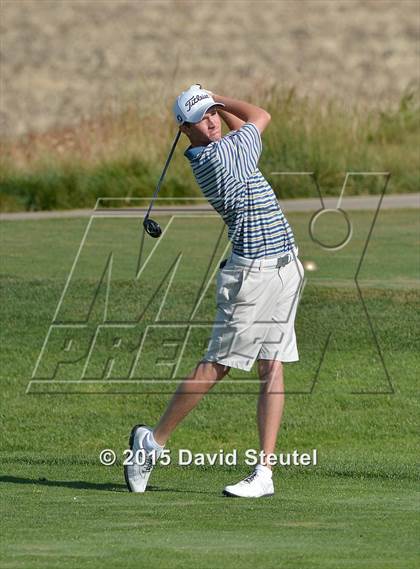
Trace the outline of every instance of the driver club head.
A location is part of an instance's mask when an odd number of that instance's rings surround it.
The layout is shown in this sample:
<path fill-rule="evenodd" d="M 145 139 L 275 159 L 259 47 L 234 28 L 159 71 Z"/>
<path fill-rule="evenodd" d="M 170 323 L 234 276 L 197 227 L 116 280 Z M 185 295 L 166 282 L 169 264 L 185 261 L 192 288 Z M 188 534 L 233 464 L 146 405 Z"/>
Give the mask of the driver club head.
<path fill-rule="evenodd" d="M 161 228 L 157 222 L 149 218 L 146 218 L 143 223 L 144 228 L 147 233 L 152 237 L 154 238 L 158 238 L 161 236 L 162 232 Z"/>

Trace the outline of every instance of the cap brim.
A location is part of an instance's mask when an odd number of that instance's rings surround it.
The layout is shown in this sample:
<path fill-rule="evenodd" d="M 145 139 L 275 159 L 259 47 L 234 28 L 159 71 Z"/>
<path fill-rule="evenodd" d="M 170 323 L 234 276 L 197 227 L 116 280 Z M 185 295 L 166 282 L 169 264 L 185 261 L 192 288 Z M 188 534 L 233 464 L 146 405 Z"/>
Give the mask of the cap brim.
<path fill-rule="evenodd" d="M 200 113 L 199 118 L 196 119 L 193 124 L 201 121 L 210 108 L 215 107 L 225 107 L 225 104 L 221 103 L 212 102 L 207 106 L 206 106 L 202 109 L 200 109 Z"/>

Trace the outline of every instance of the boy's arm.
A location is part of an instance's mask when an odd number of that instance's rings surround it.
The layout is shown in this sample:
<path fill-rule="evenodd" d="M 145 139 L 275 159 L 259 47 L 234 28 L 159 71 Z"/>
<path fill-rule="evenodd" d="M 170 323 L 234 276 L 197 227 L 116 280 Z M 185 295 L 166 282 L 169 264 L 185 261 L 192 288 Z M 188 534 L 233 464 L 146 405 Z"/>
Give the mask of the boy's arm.
<path fill-rule="evenodd" d="M 219 110 L 222 118 L 225 119 L 223 113 L 230 115 L 233 115 L 243 123 L 240 126 L 246 122 L 250 122 L 254 124 L 262 134 L 271 119 L 271 117 L 269 113 L 263 109 L 257 106 L 244 101 L 218 95 L 213 93 L 212 95 L 215 102 L 223 103 L 226 107 L 222 110 Z M 227 125 L 231 128 L 231 126 L 227 121 Z M 234 130 L 241 127 L 236 126 Z"/>
<path fill-rule="evenodd" d="M 245 122 L 233 114 L 228 112 L 222 108 L 218 108 L 218 113 L 223 120 L 227 126 L 231 131 L 240 129 L 245 123 Z"/>

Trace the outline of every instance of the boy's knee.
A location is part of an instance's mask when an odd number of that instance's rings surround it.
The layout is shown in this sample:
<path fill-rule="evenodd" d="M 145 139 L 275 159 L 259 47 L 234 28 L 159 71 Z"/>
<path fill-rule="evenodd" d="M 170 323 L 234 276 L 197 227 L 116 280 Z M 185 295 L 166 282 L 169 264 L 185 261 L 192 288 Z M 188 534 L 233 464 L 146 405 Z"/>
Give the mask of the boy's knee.
<path fill-rule="evenodd" d="M 208 375 L 214 377 L 218 380 L 222 379 L 230 371 L 230 367 L 217 362 L 213 362 L 201 361 L 198 366 L 203 366 L 203 369 L 205 369 L 205 375 Z"/>

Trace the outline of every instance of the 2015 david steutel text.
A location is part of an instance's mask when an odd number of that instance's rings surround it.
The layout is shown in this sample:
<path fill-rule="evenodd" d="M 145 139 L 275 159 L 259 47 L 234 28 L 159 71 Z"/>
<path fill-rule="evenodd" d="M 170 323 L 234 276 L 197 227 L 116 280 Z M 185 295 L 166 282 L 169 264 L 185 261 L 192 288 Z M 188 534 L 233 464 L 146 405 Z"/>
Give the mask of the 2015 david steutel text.
<path fill-rule="evenodd" d="M 211 466 L 216 465 L 220 465 L 235 466 L 241 463 L 250 466 L 254 466 L 262 462 L 272 466 L 316 466 L 318 463 L 318 452 L 316 448 L 305 452 L 301 452 L 295 448 L 292 452 L 285 452 L 265 454 L 263 451 L 259 451 L 255 449 L 247 449 L 240 453 L 236 448 L 229 452 L 221 449 L 216 452 L 193 452 L 189 449 L 180 449 L 172 451 L 169 449 L 163 449 L 158 457 L 155 452 L 150 453 L 152 457 L 152 462 L 161 466 L 167 466 L 173 464 L 180 466 L 188 466 L 192 465 L 201 466 L 207 465 Z M 145 450 L 141 449 L 134 453 L 131 449 L 127 449 L 122 452 L 124 457 L 123 464 L 128 466 L 134 464 L 143 465 L 146 459 Z M 100 454 L 100 460 L 102 464 L 110 466 L 116 462 L 118 454 L 110 449 L 104 449 Z"/>

